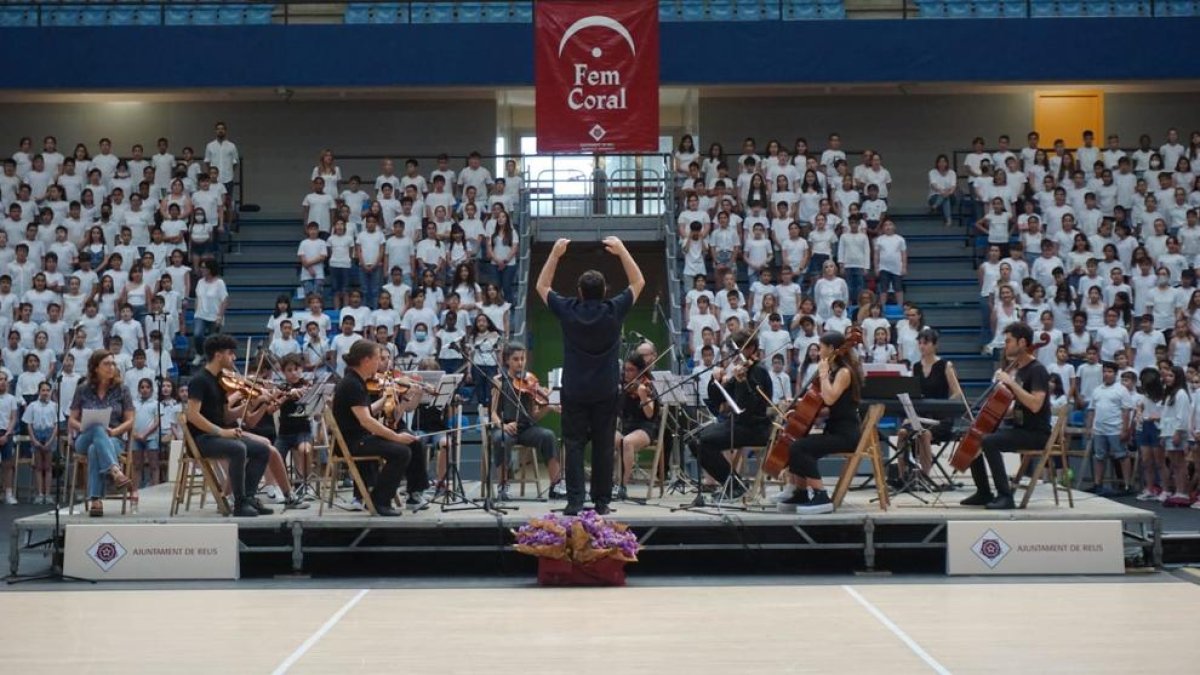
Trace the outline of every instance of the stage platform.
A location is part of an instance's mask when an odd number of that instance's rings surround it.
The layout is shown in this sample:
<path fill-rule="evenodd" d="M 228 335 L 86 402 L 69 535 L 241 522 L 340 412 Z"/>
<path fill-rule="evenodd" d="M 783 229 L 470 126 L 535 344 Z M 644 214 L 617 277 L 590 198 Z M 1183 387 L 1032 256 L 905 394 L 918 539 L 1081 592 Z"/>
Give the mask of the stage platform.
<path fill-rule="evenodd" d="M 968 493 L 962 490 L 943 493 L 943 503 L 930 506 L 907 494 L 896 495 L 886 512 L 872 502 L 876 490 L 850 490 L 841 509 L 832 514 L 804 517 L 761 506 L 739 510 L 711 506 L 692 510 L 675 510 L 695 495 L 670 494 L 643 504 L 615 501 L 612 519 L 631 525 L 644 546 L 641 558 L 646 563 L 661 555 L 697 553 L 738 555 L 789 551 L 804 557 L 840 552 L 846 571 L 876 571 L 879 556 L 890 552 L 923 551 L 928 556 L 945 550 L 947 522 L 959 520 L 1074 521 L 1120 520 L 1123 524 L 1127 551 L 1140 548 L 1143 564 L 1162 565 L 1161 528 L 1155 513 L 1082 492 L 1074 492 L 1075 508 L 1055 506 L 1049 486 L 1040 486 L 1026 509 L 1000 512 L 962 507 L 956 503 Z M 505 553 L 512 542 L 509 532 L 533 517 L 564 507 L 565 502 L 517 498 L 508 504 L 516 509 L 503 513 L 474 510 L 445 510 L 436 503 L 426 510 L 396 518 L 380 518 L 334 506 L 319 517 L 316 502 L 307 510 L 283 511 L 280 505 L 274 515 L 230 520 L 220 516 L 211 502 L 202 510 L 195 507 L 169 518 L 170 484 L 142 490 L 138 514 L 120 516 L 118 502 L 108 501 L 104 518 L 91 518 L 77 506 L 75 515 L 68 515 L 65 507 L 59 512 L 63 524 L 237 522 L 243 558 L 265 554 L 288 555 L 292 572 L 303 573 L 311 560 L 326 554 L 458 554 Z M 46 537 L 54 525 L 53 510 L 14 521 L 11 534 L 10 570 L 18 574 L 22 555 L 45 555 L 30 544 Z M 478 490 L 478 484 L 468 484 L 468 490 Z"/>

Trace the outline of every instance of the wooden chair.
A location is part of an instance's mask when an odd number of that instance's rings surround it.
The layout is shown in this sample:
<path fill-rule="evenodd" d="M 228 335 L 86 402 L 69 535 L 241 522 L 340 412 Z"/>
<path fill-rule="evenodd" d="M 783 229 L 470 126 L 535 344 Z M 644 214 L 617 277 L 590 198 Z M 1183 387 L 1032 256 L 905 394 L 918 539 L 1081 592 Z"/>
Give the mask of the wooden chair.
<path fill-rule="evenodd" d="M 67 458 L 66 469 L 67 473 L 68 515 L 74 515 L 74 510 L 79 492 L 77 482 L 78 478 L 82 476 L 86 487 L 88 471 L 88 455 L 75 453 L 75 441 L 73 437 L 67 444 Z M 121 515 L 131 512 L 132 496 L 138 486 L 130 486 L 129 488 L 116 492 L 106 492 L 101 499 L 106 500 L 120 499 L 121 503 Z M 132 477 L 133 459 L 131 434 L 124 439 L 125 447 L 118 456 L 117 460 L 123 473 L 127 476 Z M 107 476 L 104 480 L 107 488 L 108 482 Z"/>
<path fill-rule="evenodd" d="M 1061 487 L 1065 490 L 1070 509 L 1074 507 L 1072 491 L 1069 480 L 1065 480 L 1069 463 L 1065 431 L 1067 420 L 1067 409 L 1063 407 L 1055 411 L 1056 421 L 1045 445 L 1042 449 L 1018 450 L 1021 460 L 1016 476 L 1017 483 L 1015 490 L 1024 490 L 1024 494 L 1019 504 L 1020 509 L 1026 508 L 1043 472 L 1048 470 L 1048 479 L 1051 485 L 1056 506 L 1060 504 L 1059 496 L 1060 478 L 1064 479 Z M 1019 484 L 1019 480 L 1032 467 L 1028 484 L 1024 486 Z M 1056 459 L 1061 463 L 1061 467 L 1055 464 Z"/>
<path fill-rule="evenodd" d="M 651 443 L 635 454 L 633 464 L 633 473 L 640 469 L 648 471 L 646 500 L 651 499 L 655 485 L 659 485 L 659 498 L 664 497 L 666 486 L 665 436 L 668 414 L 668 406 L 661 406 L 659 420 L 655 437 L 651 439 Z M 653 453 L 651 463 L 648 468 L 641 467 L 638 462 L 639 455 Z M 618 452 L 622 451 L 617 447 Z"/>
<path fill-rule="evenodd" d="M 884 411 L 884 405 L 874 404 L 869 407 L 860 431 L 860 439 L 855 450 L 849 453 L 831 453 L 830 457 L 844 457 L 846 461 L 837 483 L 833 497 L 833 501 L 835 509 L 840 507 L 855 475 L 861 459 L 870 459 L 878 494 L 880 510 L 885 510 L 889 507 L 888 491 L 879 442 L 877 427 Z"/>
<path fill-rule="evenodd" d="M 229 516 L 231 512 L 230 505 L 224 497 L 219 472 L 218 462 L 202 456 L 188 426 L 185 414 L 181 413 L 178 417 L 183 436 L 184 447 L 179 459 L 180 463 L 172 497 L 170 516 L 177 516 L 181 504 L 185 510 L 190 510 L 192 497 L 198 494 L 200 498 L 199 508 L 203 509 L 206 496 L 211 495 L 221 516 Z"/>
<path fill-rule="evenodd" d="M 526 493 L 526 484 L 533 483 L 537 499 L 542 499 L 540 463 L 536 449 L 529 446 L 519 445 L 514 445 L 513 449 L 517 456 L 517 467 L 510 482 L 519 486 L 519 496 L 524 497 Z M 528 477 L 530 472 L 533 474 L 532 478 Z"/>
<path fill-rule="evenodd" d="M 781 430 L 780 426 L 773 424 L 771 433 L 766 444 L 761 447 L 748 449 L 756 451 L 757 468 L 755 479 L 750 494 L 754 503 L 760 502 L 766 495 L 766 486 L 768 482 L 782 485 L 784 481 L 780 480 L 778 476 L 770 476 L 766 474 L 765 469 L 766 454 L 775 443 Z"/>
<path fill-rule="evenodd" d="M 381 464 L 386 460 L 381 456 L 352 456 L 330 408 L 326 407 L 323 416 L 329 440 L 329 454 L 326 470 L 326 497 L 320 503 L 318 515 L 322 515 L 326 505 L 332 508 L 340 473 L 339 467 L 344 465 L 361 497 L 364 505 L 370 515 L 378 515 L 375 504 L 358 468 L 358 464 L 364 462 L 377 462 Z"/>

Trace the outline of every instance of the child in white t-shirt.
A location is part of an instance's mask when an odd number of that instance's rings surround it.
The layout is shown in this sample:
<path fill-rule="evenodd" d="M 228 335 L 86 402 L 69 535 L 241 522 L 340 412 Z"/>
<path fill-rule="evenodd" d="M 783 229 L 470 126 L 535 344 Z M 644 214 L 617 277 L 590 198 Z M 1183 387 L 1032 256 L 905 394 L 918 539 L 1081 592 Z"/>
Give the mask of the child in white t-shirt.
<path fill-rule="evenodd" d="M 309 222 L 306 226 L 306 239 L 300 242 L 297 253 L 300 266 L 299 278 L 306 296 L 314 293 L 321 294 L 325 275 L 324 264 L 328 257 L 328 244 L 319 238 L 319 225 L 314 222 Z"/>
<path fill-rule="evenodd" d="M 354 277 L 353 264 L 355 245 L 355 237 L 347 231 L 347 224 L 339 218 L 333 225 L 333 231 L 326 241 L 328 248 L 328 258 L 329 276 L 332 288 L 334 309 L 341 309 L 347 298 L 346 294 Z"/>
<path fill-rule="evenodd" d="M 318 177 L 312 180 L 312 191 L 305 196 L 302 202 L 302 206 L 305 210 L 303 217 L 305 222 L 316 222 L 321 232 L 329 233 L 335 208 L 335 203 L 333 197 L 325 193 L 325 180 Z"/>
<path fill-rule="evenodd" d="M 766 236 L 765 228 L 760 224 L 755 224 L 753 231 L 752 238 L 746 242 L 743 258 L 747 265 L 749 274 L 757 276 L 760 270 L 770 264 L 773 258 L 773 248 L 772 243 Z"/>

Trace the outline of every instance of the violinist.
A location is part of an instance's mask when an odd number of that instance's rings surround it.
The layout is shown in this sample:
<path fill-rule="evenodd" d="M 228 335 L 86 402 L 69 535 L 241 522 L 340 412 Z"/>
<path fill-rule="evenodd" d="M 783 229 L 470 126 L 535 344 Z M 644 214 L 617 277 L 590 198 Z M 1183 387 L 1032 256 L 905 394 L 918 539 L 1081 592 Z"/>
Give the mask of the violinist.
<path fill-rule="evenodd" d="M 372 401 L 372 411 L 380 414 L 381 420 L 387 427 L 397 432 L 412 433 L 406 422 L 406 413 L 418 408 L 424 391 L 418 386 L 412 386 L 412 381 L 393 369 L 393 362 L 388 350 L 379 345 L 380 353 L 379 363 L 374 380 L 367 383 L 368 394 Z M 428 486 L 427 459 L 423 442 L 419 438 L 411 445 L 412 454 L 405 472 L 407 497 L 404 507 L 413 513 L 429 507 L 424 492 Z"/>
<path fill-rule="evenodd" d="M 726 401 L 719 388 L 723 387 L 742 412 L 738 414 L 732 413 L 703 429 L 692 443 L 691 450 L 707 473 L 721 485 L 729 479 L 732 469 L 724 454 L 726 450 L 749 446 L 764 446 L 770 437 L 771 426 L 768 416 L 767 401 L 759 392 L 770 392 L 772 388 L 770 375 L 758 361 L 759 347 L 749 331 L 740 330 L 729 338 L 736 351 L 735 358 L 740 363 L 726 367 L 718 367 L 713 370 L 707 393 L 709 401 Z M 746 491 L 746 485 L 736 475 L 728 498 L 740 498 Z"/>
<path fill-rule="evenodd" d="M 308 479 L 315 474 L 312 462 L 313 448 L 312 421 L 308 416 L 298 415 L 298 396 L 289 396 L 280 409 L 278 434 L 276 444 L 281 453 L 291 453 L 292 465 L 296 475 L 300 480 L 299 490 L 303 495 L 308 489 Z M 289 354 L 281 358 L 280 364 L 284 378 L 284 390 L 289 391 L 305 392 L 309 386 L 302 378 L 304 367 L 304 361 L 300 354 Z"/>
<path fill-rule="evenodd" d="M 651 444 L 657 435 L 660 410 L 649 375 L 644 373 L 643 356 L 635 355 L 626 361 L 623 367 L 623 394 L 620 413 L 620 431 L 615 434 L 615 446 L 619 454 L 620 476 L 616 499 L 623 500 L 627 498 L 626 487 L 631 479 L 636 453 Z"/>
<path fill-rule="evenodd" d="M 236 341 L 228 335 L 221 334 L 208 337 L 203 344 L 206 364 L 190 382 L 186 414 L 189 430 L 202 457 L 213 459 L 228 459 L 229 475 L 234 501 L 232 516 L 249 517 L 272 514 L 272 510 L 264 506 L 256 497 L 258 485 L 266 469 L 270 453 L 269 445 L 244 436 L 237 423 L 245 411 L 245 404 L 230 408 L 227 395 L 218 380 L 223 370 L 233 370 L 236 356 Z"/>
<path fill-rule="evenodd" d="M 350 346 L 343 358 L 346 367 L 344 376 L 335 389 L 332 402 L 333 415 L 351 455 L 381 456 L 385 462 L 370 485 L 372 499 L 377 515 L 392 517 L 402 515 L 392 506 L 401 479 L 408 468 L 415 448 L 419 449 L 418 439 L 411 433 L 394 431 L 377 420 L 372 413 L 383 408 L 383 400 L 371 403 L 366 381 L 377 373 L 382 352 L 378 344 L 360 340 Z"/>
<path fill-rule="evenodd" d="M 1035 357 L 1031 349 L 1033 342 L 1033 330 L 1026 324 L 1018 322 L 1005 327 L 1003 334 L 1005 355 L 1016 370 L 999 370 L 995 376 L 996 386 L 1008 388 L 1015 400 L 1011 412 L 1011 424 L 982 437 L 982 453 L 970 464 L 971 472 L 977 491 L 960 503 L 969 506 L 982 506 L 992 510 L 1011 509 L 1015 507 L 1010 483 L 1001 452 L 1044 447 L 1050 433 L 1050 407 L 1048 403 L 1049 379 L 1048 371 Z M 989 466 L 995 487 L 995 493 L 989 488 L 987 476 Z"/>
<path fill-rule="evenodd" d="M 555 435 L 551 430 L 537 426 L 537 422 L 553 407 L 528 383 L 536 383 L 536 378 L 526 372 L 527 353 L 523 346 L 511 343 L 504 352 L 505 369 L 496 377 L 493 383 L 490 413 L 492 425 L 492 462 L 499 470 L 500 481 L 498 498 L 507 502 L 510 498 L 508 487 L 509 455 L 514 444 L 533 448 L 547 465 L 551 485 L 549 499 L 565 499 L 567 495 L 563 485 Z"/>
<path fill-rule="evenodd" d="M 810 515 L 833 512 L 833 503 L 823 485 L 818 465 L 819 459 L 831 453 L 853 451 L 859 440 L 859 426 L 858 405 L 861 399 L 862 374 L 854 349 L 844 349 L 848 338 L 840 332 L 824 332 L 819 341 L 819 359 L 815 385 L 819 387 L 822 402 L 828 411 L 823 433 L 818 435 L 805 435 L 793 441 L 789 449 L 789 471 L 796 481 L 793 494 L 779 503 L 780 510 L 794 509 L 798 513 Z"/>
<path fill-rule="evenodd" d="M 242 389 L 227 391 L 229 405 L 236 407 L 246 400 L 245 411 L 240 420 L 243 440 L 250 440 L 267 445 L 269 450 L 268 462 L 265 474 L 267 501 L 282 504 L 285 510 L 307 509 L 310 505 L 299 497 L 290 483 L 282 453 L 275 445 L 277 436 L 274 415 L 286 401 L 292 400 L 293 396 L 286 391 L 271 384 L 257 388 L 252 385 L 246 385 Z M 243 381 L 235 374 L 227 372 L 221 375 L 222 386 L 229 386 L 232 381 Z"/>

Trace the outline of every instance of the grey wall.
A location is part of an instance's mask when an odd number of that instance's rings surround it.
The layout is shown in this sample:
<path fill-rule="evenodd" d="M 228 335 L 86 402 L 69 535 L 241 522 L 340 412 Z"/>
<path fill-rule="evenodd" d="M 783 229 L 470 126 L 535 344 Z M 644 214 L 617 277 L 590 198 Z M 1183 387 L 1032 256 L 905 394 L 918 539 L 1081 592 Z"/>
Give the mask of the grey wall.
<path fill-rule="evenodd" d="M 126 156 L 132 143 L 141 142 L 149 155 L 158 136 L 170 138 L 172 150 L 178 157 L 184 145 L 191 145 L 202 156 L 204 145 L 213 138 L 213 124 L 220 119 L 228 123 L 231 139 L 237 144 L 245 162 L 248 201 L 260 204 L 267 213 L 299 214 L 299 202 L 307 191 L 310 172 L 321 149 L 329 147 L 337 154 L 390 154 L 402 159 L 407 155 L 432 156 L 442 152 L 464 155 L 474 149 L 488 155 L 495 150 L 496 106 L 492 99 L 473 100 L 245 102 L 9 104 L 0 118 L 0 137 L 5 157 L 13 151 L 18 137 L 30 135 L 39 149 L 41 136 L 56 135 L 65 154 L 78 142 L 85 142 L 94 155 L 102 135 L 112 138 L 116 153 Z M 356 161 L 340 161 L 344 177 L 356 172 L 372 179 L 378 172 L 378 160 Z"/>
<path fill-rule="evenodd" d="M 1200 93 L 1140 93 L 1136 94 L 1105 94 L 1105 133 L 1118 133 L 1121 137 L 1122 145 L 1136 148 L 1138 136 L 1144 133 L 1151 135 L 1156 147 L 1165 142 L 1166 130 L 1171 127 L 1178 128 L 1185 144 L 1191 131 L 1200 129 Z"/>
<path fill-rule="evenodd" d="M 979 134 L 991 139 L 1003 132 L 1022 139 L 1032 125 L 1032 97 L 1028 94 L 994 94 L 973 96 L 919 96 L 915 95 L 853 96 L 815 96 L 780 98 L 746 98 L 702 97 L 700 103 L 701 152 L 712 142 L 720 142 L 736 160 L 744 136 L 754 136 L 761 149 L 769 139 L 777 139 L 790 151 L 797 136 L 806 137 L 811 151 L 824 149 L 829 132 L 839 132 L 844 150 L 872 149 L 883 154 L 884 165 L 893 175 L 893 202 L 906 208 L 925 201 L 927 174 L 937 154 L 970 148 L 970 139 Z"/>

